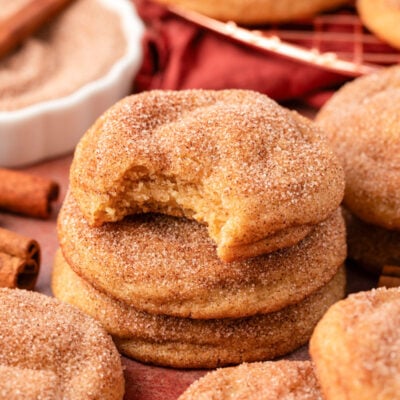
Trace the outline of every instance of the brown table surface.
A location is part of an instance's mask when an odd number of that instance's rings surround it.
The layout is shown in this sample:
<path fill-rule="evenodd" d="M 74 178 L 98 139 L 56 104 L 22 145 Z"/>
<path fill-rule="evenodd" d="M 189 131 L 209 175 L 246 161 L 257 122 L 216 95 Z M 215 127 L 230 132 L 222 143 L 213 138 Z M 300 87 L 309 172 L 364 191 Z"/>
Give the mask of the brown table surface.
<path fill-rule="evenodd" d="M 42 162 L 22 169 L 24 171 L 50 178 L 58 182 L 61 187 L 61 194 L 59 199 L 54 205 L 51 217 L 47 220 L 39 220 L 0 212 L 0 226 L 36 239 L 42 247 L 42 263 L 36 290 L 51 296 L 50 281 L 53 257 L 58 246 L 56 231 L 56 221 L 57 215 L 68 186 L 68 176 L 72 155 L 68 155 L 59 158 Z M 125 400 L 174 400 L 195 380 L 205 374 L 205 370 L 178 370 L 147 365 L 122 357 L 126 382 L 126 391 Z M 348 274 L 349 292 L 366 290 L 376 285 L 376 279 L 356 268 L 348 267 Z M 295 352 L 285 357 L 293 359 L 308 359 L 307 346 L 304 346 Z"/>

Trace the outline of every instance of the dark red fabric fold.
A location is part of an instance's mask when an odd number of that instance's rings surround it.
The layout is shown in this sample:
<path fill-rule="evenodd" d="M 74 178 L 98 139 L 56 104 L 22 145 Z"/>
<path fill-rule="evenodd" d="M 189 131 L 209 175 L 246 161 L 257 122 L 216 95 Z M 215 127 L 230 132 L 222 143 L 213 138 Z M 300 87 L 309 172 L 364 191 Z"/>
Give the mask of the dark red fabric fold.
<path fill-rule="evenodd" d="M 346 81 L 348 77 L 315 67 L 300 63 L 243 45 L 213 32 L 208 31 L 168 12 L 164 7 L 146 0 L 134 0 L 139 14 L 148 27 L 143 40 L 144 54 L 144 62 L 135 80 L 135 91 L 141 91 L 155 89 L 184 89 L 193 88 L 214 89 L 235 88 L 252 89 L 266 94 L 279 101 L 312 96 L 320 91 L 332 88 Z"/>

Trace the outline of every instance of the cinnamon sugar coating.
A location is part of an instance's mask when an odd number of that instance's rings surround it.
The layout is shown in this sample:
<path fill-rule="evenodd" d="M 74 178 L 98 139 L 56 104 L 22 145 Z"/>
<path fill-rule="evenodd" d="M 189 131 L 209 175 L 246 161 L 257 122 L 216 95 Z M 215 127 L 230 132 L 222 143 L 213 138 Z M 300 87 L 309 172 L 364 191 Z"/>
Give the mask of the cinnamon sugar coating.
<path fill-rule="evenodd" d="M 197 320 L 186 318 L 171 317 L 164 315 L 154 315 L 139 311 L 127 304 L 114 299 L 95 289 L 87 282 L 74 273 L 63 257 L 59 250 L 55 259 L 52 278 L 52 290 L 56 297 L 63 301 L 76 306 L 99 321 L 112 336 L 119 350 L 126 355 L 144 362 L 182 368 L 213 368 L 224 365 L 269 359 L 288 353 L 308 341 L 315 326 L 329 306 L 344 296 L 345 278 L 343 268 L 325 286 L 298 303 L 275 312 L 246 318 L 230 319 Z"/>
<path fill-rule="evenodd" d="M 60 378 L 53 372 L 45 369 L 39 370 L 28 368 L 23 368 L 12 366 L 0 365 L 0 398 L 10 400 L 35 400 L 39 399 L 44 400 L 63 400 L 62 390 L 60 383 Z"/>
<path fill-rule="evenodd" d="M 120 17 L 115 12 L 98 0 L 81 0 L 73 2 L 58 15 L 33 35 L 26 39 L 16 50 L 0 59 L 0 112 L 7 112 L 15 111 L 44 102 L 62 98 L 71 95 L 85 86 L 105 76 L 119 59 L 123 57 L 127 50 L 127 45 Z M 0 24 L 4 24 L 4 19 L 20 11 L 30 0 L 0 0 Z"/>
<path fill-rule="evenodd" d="M 144 214 L 132 216 L 120 221 L 93 228 L 88 225 L 72 195 L 68 193 L 59 215 L 58 230 L 60 243 L 64 256 L 75 272 L 87 280 L 95 287 L 141 310 L 152 313 L 197 318 L 213 318 L 240 317 L 270 312 L 299 301 L 328 282 L 343 263 L 346 255 L 344 222 L 339 210 L 315 228 L 310 235 L 296 245 L 270 254 L 228 264 L 223 262 L 216 256 L 215 247 L 204 226 L 186 219 L 154 214 Z"/>
<path fill-rule="evenodd" d="M 110 108 L 84 135 L 77 147 L 70 174 L 71 189 L 85 217 L 91 226 L 98 226 L 106 222 L 122 220 L 125 215 L 146 212 L 157 212 L 190 218 L 207 225 L 209 234 L 216 243 L 219 257 L 225 261 L 251 257 L 295 244 L 309 233 L 314 225 L 326 219 L 339 205 L 343 197 L 344 183 L 342 168 L 318 131 L 310 122 L 296 113 L 288 111 L 264 95 L 255 92 L 240 90 L 209 91 L 201 90 L 181 91 L 151 91 L 127 97 Z"/>
<path fill-rule="evenodd" d="M 343 400 L 347 399 L 368 400 L 393 400 L 399 398 L 400 388 L 400 288 L 381 288 L 354 294 L 332 306 L 317 325 L 310 342 L 310 350 L 312 358 L 315 363 L 316 373 L 326 400 Z"/>
<path fill-rule="evenodd" d="M 349 2 L 349 0 L 298 0 L 294 1 L 288 0 L 282 0 L 278 1 L 272 0 L 220 0 L 216 1 L 210 0 L 157 0 L 159 3 L 186 8 L 206 15 L 215 18 L 226 21 L 233 21 L 244 24 L 258 24 L 276 22 L 286 22 L 298 19 L 310 18 L 316 14 L 325 10 L 329 10 Z"/>
<path fill-rule="evenodd" d="M 99 399 L 122 400 L 124 392 L 124 381 L 120 357 L 111 339 L 97 322 L 75 308 L 38 293 L 16 289 L 0 289 L 0 395 L 1 399 L 24 400 L 52 400 L 56 399 L 91 400 Z"/>
<path fill-rule="evenodd" d="M 245 364 L 234 367 L 219 369 L 209 373 L 193 383 L 179 398 L 179 400 L 272 400 L 322 400 L 322 396 L 320 390 L 319 385 L 315 376 L 313 365 L 310 361 L 296 361 L 280 360 L 282 361 Z"/>
<path fill-rule="evenodd" d="M 317 116 L 316 120 L 318 125 L 322 128 L 344 165 L 346 180 L 344 203 L 348 209 L 362 220 L 389 229 L 400 230 L 400 122 L 398 108 L 400 101 L 400 67 L 395 66 L 374 74 L 359 78 L 343 87 L 326 103 Z"/>
<path fill-rule="evenodd" d="M 400 232 L 392 230 L 385 229 L 378 226 L 366 223 L 361 220 L 345 209 L 344 213 L 346 224 L 348 253 L 348 257 L 367 270 L 378 276 L 385 265 L 400 265 Z"/>

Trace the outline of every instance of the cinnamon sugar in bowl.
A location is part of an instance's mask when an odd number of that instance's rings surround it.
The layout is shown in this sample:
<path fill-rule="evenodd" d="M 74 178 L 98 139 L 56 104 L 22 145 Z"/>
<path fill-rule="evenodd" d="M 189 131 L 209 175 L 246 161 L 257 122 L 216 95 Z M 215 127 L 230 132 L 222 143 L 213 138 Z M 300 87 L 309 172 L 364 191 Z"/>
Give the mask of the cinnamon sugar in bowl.
<path fill-rule="evenodd" d="M 131 91 L 133 79 L 142 61 L 141 39 L 143 32 L 143 25 L 129 0 L 75 0 L 70 6 L 12 53 L 0 59 L 0 166 L 13 167 L 27 164 L 72 151 L 81 136 L 100 114 L 111 105 Z M 0 20 L 24 5 L 28 0 L 0 0 Z"/>

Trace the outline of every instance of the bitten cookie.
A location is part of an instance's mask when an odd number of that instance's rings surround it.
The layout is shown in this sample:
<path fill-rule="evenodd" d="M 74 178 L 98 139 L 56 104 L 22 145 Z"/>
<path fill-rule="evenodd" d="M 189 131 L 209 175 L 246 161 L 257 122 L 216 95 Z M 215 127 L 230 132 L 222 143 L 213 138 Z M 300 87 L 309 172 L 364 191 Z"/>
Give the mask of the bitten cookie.
<path fill-rule="evenodd" d="M 0 336 L 1 340 L 0 363 L 0 390 L 1 398 L 8 399 L 35 400 L 40 399 L 109 400 L 122 400 L 124 392 L 124 381 L 120 357 L 111 338 L 99 324 L 98 322 L 73 307 L 38 293 L 16 289 L 0 289 Z"/>
<path fill-rule="evenodd" d="M 317 325 L 310 341 L 310 352 L 315 365 L 316 373 L 326 400 L 345 400 L 349 399 L 366 400 L 390 400 L 399 399 L 400 387 L 400 288 L 387 289 L 381 288 L 376 290 L 353 294 L 332 306 Z"/>
<path fill-rule="evenodd" d="M 119 350 L 125 355 L 144 362 L 179 368 L 214 368 L 220 366 L 244 362 L 264 360 L 274 358 L 292 351 L 308 341 L 316 324 L 330 305 L 344 297 L 345 275 L 341 267 L 330 282 L 298 303 L 272 313 L 237 319 L 215 319 L 205 320 L 171 317 L 164 315 L 154 315 L 139 311 L 127 304 L 112 298 L 94 288 L 87 282 L 74 273 L 63 257 L 59 250 L 55 259 L 52 278 L 52 290 L 56 297 L 79 308 L 99 321 L 112 336 Z"/>
<path fill-rule="evenodd" d="M 151 91 L 131 96 L 122 100 L 109 109 L 86 133 L 77 146 L 70 174 L 71 190 L 90 226 L 99 226 L 106 222 L 117 221 L 132 213 L 157 212 L 190 218 L 207 225 L 209 235 L 217 244 L 218 256 L 226 262 L 255 256 L 293 245 L 306 236 L 316 225 L 330 216 L 342 200 L 344 188 L 343 171 L 340 164 L 313 124 L 296 113 L 285 109 L 264 95 L 252 91 L 236 90 L 211 91 L 199 90 L 181 91 Z"/>

